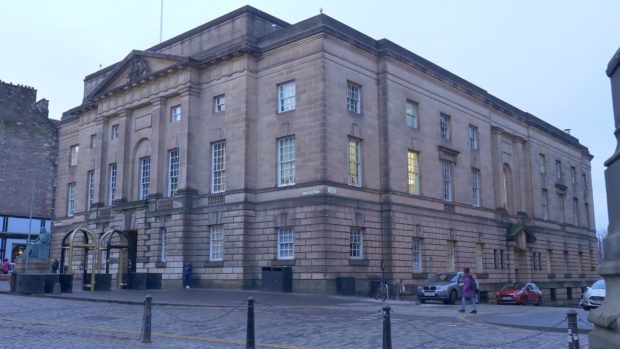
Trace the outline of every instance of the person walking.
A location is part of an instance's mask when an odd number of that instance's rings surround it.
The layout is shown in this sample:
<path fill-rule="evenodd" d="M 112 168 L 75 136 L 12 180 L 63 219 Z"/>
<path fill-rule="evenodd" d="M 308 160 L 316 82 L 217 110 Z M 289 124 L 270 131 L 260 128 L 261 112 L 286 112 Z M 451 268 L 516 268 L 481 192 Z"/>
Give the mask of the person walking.
<path fill-rule="evenodd" d="M 184 288 L 189 289 L 191 288 L 190 285 L 193 268 L 192 263 L 188 261 L 184 266 L 183 271 L 183 282 Z"/>
<path fill-rule="evenodd" d="M 471 312 L 473 314 L 477 314 L 476 301 L 476 282 L 470 273 L 470 268 L 464 268 L 464 273 L 465 273 L 463 281 L 463 293 L 461 301 L 462 306 L 459 312 L 466 312 L 466 301 L 468 298 L 471 302 L 473 308 Z"/>
<path fill-rule="evenodd" d="M 3 263 L 2 270 L 3 274 L 8 274 L 9 268 L 10 270 L 10 265 L 9 260 L 5 258 Z"/>

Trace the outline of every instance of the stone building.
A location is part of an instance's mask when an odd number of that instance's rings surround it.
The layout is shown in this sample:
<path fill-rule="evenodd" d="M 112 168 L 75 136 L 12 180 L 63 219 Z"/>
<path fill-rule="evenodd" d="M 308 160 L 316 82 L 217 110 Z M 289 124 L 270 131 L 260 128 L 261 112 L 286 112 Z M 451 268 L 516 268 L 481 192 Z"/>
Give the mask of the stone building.
<path fill-rule="evenodd" d="M 56 208 L 56 226 L 63 232 L 82 226 L 99 234 L 113 228 L 128 232 L 137 241 L 136 270 L 163 273 L 165 286 L 180 286 L 182 266 L 187 260 L 193 262 L 195 284 L 206 287 L 259 287 L 263 266 L 291 266 L 294 291 L 335 292 L 337 277 L 355 277 L 358 293 L 367 292 L 371 280 L 380 277 L 382 263 L 387 277 L 416 285 L 435 272 L 471 267 L 481 281 L 483 296 L 492 296 L 499 286 L 509 280 L 535 280 L 544 290 L 546 300 L 576 299 L 583 283 L 594 278 L 597 263 L 590 174 L 591 153 L 576 138 L 493 96 L 474 85 L 386 39 L 375 40 L 323 14 L 292 25 L 251 7 L 244 7 L 148 49 L 131 51 L 122 61 L 85 77 L 83 104 L 64 113 L 59 126 L 59 184 Z"/>
<path fill-rule="evenodd" d="M 0 81 L 0 260 L 7 258 L 12 261 L 23 252 L 29 230 L 35 238 L 43 227 L 51 233 L 51 219 L 53 215 L 57 133 L 57 121 L 48 118 L 48 101 L 44 99 L 36 101 L 37 92 L 34 88 Z"/>

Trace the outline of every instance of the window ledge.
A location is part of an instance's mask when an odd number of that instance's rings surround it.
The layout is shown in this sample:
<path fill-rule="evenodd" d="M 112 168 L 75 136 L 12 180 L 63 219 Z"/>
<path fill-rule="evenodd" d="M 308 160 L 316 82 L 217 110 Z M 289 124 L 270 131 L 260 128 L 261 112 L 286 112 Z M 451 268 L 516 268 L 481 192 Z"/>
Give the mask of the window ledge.
<path fill-rule="evenodd" d="M 224 267 L 224 261 L 206 261 L 203 263 L 203 267 L 208 268 L 213 268 Z"/>
<path fill-rule="evenodd" d="M 369 266 L 369 260 L 367 259 L 349 259 L 349 265 L 354 266 Z"/>

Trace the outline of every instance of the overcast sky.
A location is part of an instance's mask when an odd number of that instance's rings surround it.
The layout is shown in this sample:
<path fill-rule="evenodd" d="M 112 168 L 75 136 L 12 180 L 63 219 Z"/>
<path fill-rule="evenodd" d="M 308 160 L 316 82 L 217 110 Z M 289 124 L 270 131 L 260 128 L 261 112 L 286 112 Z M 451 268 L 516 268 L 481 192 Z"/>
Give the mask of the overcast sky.
<path fill-rule="evenodd" d="M 295 23 L 318 14 L 320 7 L 328 15 L 376 39 L 386 38 L 475 84 L 507 102 L 544 120 L 561 129 L 568 129 L 593 153 L 592 170 L 596 230 L 606 229 L 608 222 L 603 163 L 613 152 L 615 146 L 610 84 L 605 72 L 608 62 L 620 45 L 620 1 L 529 1 L 393 1 L 387 0 L 375 1 L 248 1 L 164 0 L 163 39 L 168 39 L 247 4 L 290 23 Z M 54 0 L 0 0 L 0 80 L 31 86 L 38 90 L 38 97 L 50 100 L 50 116 L 58 120 L 63 112 L 81 103 L 84 76 L 123 59 L 132 49 L 144 50 L 158 43 L 160 35 L 160 0 Z"/>

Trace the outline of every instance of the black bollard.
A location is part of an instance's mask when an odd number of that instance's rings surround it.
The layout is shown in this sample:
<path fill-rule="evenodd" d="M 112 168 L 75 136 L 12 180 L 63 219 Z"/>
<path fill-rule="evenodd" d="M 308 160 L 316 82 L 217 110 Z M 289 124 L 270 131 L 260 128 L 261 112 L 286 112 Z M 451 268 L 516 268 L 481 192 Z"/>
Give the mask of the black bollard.
<path fill-rule="evenodd" d="M 568 334 L 569 349 L 580 349 L 578 332 L 577 319 L 577 313 L 573 308 L 567 312 Z"/>
<path fill-rule="evenodd" d="M 383 344 L 382 348 L 385 349 L 392 349 L 391 333 L 390 310 L 390 306 L 386 304 L 383 308 Z"/>
<path fill-rule="evenodd" d="M 254 302 L 255 302 L 254 298 L 250 296 L 248 299 L 247 325 L 246 345 L 246 349 L 255 349 L 254 315 Z"/>
<path fill-rule="evenodd" d="M 147 295 L 144 302 L 144 306 L 143 323 L 141 341 L 143 343 L 151 343 L 151 322 L 152 312 L 151 314 L 152 297 L 149 295 Z"/>

